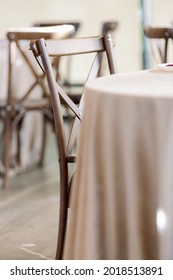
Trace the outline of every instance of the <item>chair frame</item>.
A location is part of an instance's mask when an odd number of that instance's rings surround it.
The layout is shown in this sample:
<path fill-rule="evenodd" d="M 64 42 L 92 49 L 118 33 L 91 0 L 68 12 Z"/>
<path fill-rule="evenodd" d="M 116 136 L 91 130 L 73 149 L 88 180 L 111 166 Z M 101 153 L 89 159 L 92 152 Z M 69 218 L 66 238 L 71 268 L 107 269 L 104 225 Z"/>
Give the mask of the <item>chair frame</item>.
<path fill-rule="evenodd" d="M 116 74 L 116 65 L 114 53 L 114 46 L 110 34 L 105 34 L 104 36 L 83 38 L 70 39 L 55 41 L 51 40 L 47 41 L 43 39 L 31 41 L 30 46 L 33 53 L 37 60 L 41 59 L 42 66 L 45 72 L 50 92 L 55 123 L 57 146 L 58 146 L 59 158 L 60 182 L 60 202 L 59 221 L 58 238 L 56 254 L 56 259 L 63 259 L 63 251 L 65 238 L 67 218 L 72 177 L 69 179 L 69 164 L 74 163 L 76 158 L 72 153 L 78 133 L 78 129 L 82 118 L 82 114 L 84 103 L 84 90 L 78 107 L 69 97 L 55 79 L 50 60 L 51 56 L 57 56 L 59 57 L 79 54 L 96 53 L 95 59 L 89 74 L 87 80 L 96 78 L 99 71 L 100 63 L 100 57 L 103 57 L 103 54 L 106 54 L 109 68 L 111 74 Z M 61 110 L 61 98 L 73 112 L 75 116 L 67 146 L 66 147 L 66 142 L 64 129 L 63 116 Z"/>

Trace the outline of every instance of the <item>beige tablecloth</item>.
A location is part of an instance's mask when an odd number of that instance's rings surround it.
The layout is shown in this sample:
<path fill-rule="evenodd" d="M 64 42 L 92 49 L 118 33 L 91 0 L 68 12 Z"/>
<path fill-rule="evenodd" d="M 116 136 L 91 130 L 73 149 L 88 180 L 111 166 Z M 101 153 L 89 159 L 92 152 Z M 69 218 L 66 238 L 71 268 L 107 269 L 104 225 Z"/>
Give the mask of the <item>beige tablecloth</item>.
<path fill-rule="evenodd" d="M 71 204 L 64 255 L 64 259 L 173 259 L 173 68 L 166 68 L 113 75 L 101 78 L 88 82 L 86 89 L 84 117 L 81 128 L 77 154 L 77 166 L 72 188 Z"/>

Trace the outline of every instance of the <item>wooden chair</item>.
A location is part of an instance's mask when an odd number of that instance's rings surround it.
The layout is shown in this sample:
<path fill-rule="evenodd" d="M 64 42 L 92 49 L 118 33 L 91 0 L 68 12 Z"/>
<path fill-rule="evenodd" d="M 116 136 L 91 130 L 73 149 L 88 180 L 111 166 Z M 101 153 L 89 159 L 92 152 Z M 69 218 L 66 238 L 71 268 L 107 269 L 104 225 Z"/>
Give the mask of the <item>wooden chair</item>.
<path fill-rule="evenodd" d="M 6 188 L 8 184 L 9 171 L 10 159 L 10 154 L 13 132 L 17 128 L 17 139 L 18 146 L 16 159 L 18 164 L 20 165 L 20 128 L 22 124 L 22 121 L 27 111 L 40 111 L 47 118 L 51 119 L 50 110 L 51 108 L 50 97 L 47 91 L 44 80 L 44 74 L 41 72 L 40 74 L 34 67 L 32 61 L 32 56 L 29 47 L 28 40 L 39 39 L 39 38 L 52 39 L 52 38 L 57 39 L 67 38 L 72 36 L 74 32 L 74 27 L 69 25 L 63 25 L 65 26 L 38 28 L 35 27 L 31 28 L 15 28 L 9 29 L 7 33 L 7 37 L 9 41 L 9 60 L 8 87 L 8 91 L 7 98 L 5 102 L 5 113 L 4 124 L 3 161 L 4 171 L 2 175 L 3 179 L 3 188 Z M 16 55 L 17 51 L 22 62 L 28 69 L 33 79 L 24 92 L 20 93 L 20 97 L 17 91 L 16 93 L 13 86 L 14 80 L 16 61 Z M 42 164 L 46 138 L 46 128 L 44 124 L 42 139 L 42 144 L 40 164 Z M 35 96 L 37 94 L 35 90 L 33 97 L 33 91 L 36 87 L 41 88 L 41 95 Z M 18 83 L 20 83 L 20 77 L 16 77 L 18 78 Z M 34 63 L 36 61 L 33 59 Z"/>
<path fill-rule="evenodd" d="M 50 92 L 54 116 L 59 158 L 60 182 L 60 202 L 59 225 L 58 239 L 56 259 L 62 259 L 66 227 L 70 190 L 73 174 L 71 177 L 69 173 L 70 164 L 75 162 L 74 148 L 81 120 L 82 120 L 82 114 L 84 99 L 84 91 L 81 97 L 79 107 L 74 103 L 66 93 L 60 84 L 56 81 L 51 64 L 51 57 L 69 56 L 70 55 L 96 54 L 93 64 L 87 79 L 94 79 L 99 71 L 101 59 L 106 54 L 109 70 L 111 74 L 116 73 L 116 66 L 114 54 L 114 50 L 111 36 L 108 34 L 103 35 L 105 36 L 96 37 L 59 40 L 52 40 L 46 41 L 43 39 L 37 40 L 30 43 L 31 48 L 38 62 L 41 57 L 41 62 L 39 62 L 44 70 L 46 75 Z M 61 100 L 63 100 L 71 110 L 75 116 L 70 135 L 67 140 L 66 137 L 62 111 Z"/>
<path fill-rule="evenodd" d="M 171 40 L 173 40 L 173 28 L 166 28 L 149 26 L 145 26 L 144 28 L 144 32 L 145 36 L 149 39 L 152 55 L 155 60 L 158 61 L 157 58 L 159 58 L 159 62 L 164 63 L 166 63 L 168 60 L 168 42 Z"/>

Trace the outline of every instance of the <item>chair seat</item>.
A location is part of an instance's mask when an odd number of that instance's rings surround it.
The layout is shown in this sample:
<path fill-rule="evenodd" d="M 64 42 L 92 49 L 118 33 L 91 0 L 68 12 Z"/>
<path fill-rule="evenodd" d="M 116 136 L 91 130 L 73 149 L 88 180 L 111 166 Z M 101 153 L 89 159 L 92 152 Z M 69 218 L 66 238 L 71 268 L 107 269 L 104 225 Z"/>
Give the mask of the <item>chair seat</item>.
<path fill-rule="evenodd" d="M 44 108 L 50 108 L 51 106 L 50 99 L 48 98 L 44 98 L 46 99 L 38 100 L 40 99 L 28 100 L 26 101 L 20 105 L 21 104 L 16 104 L 7 106 L 7 104 L 5 100 L 0 100 L 0 109 L 8 110 L 9 111 L 13 109 L 18 110 L 22 109 L 20 108 L 25 108 L 27 110 L 38 110 Z"/>
<path fill-rule="evenodd" d="M 52 107 L 51 106 L 50 99 L 47 98 L 40 100 L 39 99 L 37 100 L 38 99 L 32 100 L 33 99 L 25 101 L 21 106 L 25 107 L 28 110 L 37 110 L 45 108 L 43 107 L 48 108 Z"/>

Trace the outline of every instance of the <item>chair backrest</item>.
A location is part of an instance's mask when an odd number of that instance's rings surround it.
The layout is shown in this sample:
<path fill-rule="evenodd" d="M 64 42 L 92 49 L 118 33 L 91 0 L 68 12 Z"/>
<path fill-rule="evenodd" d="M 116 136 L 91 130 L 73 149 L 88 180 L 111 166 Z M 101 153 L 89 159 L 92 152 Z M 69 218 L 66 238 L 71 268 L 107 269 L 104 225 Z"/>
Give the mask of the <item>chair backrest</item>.
<path fill-rule="evenodd" d="M 32 58 L 31 52 L 29 50 L 28 41 L 35 39 L 43 38 L 48 39 L 59 39 L 71 37 L 74 33 L 74 27 L 70 25 L 61 25 L 63 26 L 45 27 L 37 27 L 15 28 L 10 28 L 7 32 L 7 37 L 9 41 L 9 76 L 8 74 L 9 79 L 8 92 L 8 104 L 11 104 L 15 102 L 19 104 L 23 103 L 31 94 L 37 85 L 39 86 L 44 94 L 46 94 L 46 88 L 42 80 L 43 80 L 44 76 L 42 72 L 40 73 L 34 68 L 33 61 L 36 62 Z M 28 74 L 27 83 L 22 91 L 19 95 L 16 95 L 16 91 L 14 87 L 13 88 L 15 69 L 17 63 L 22 63 L 23 67 L 22 68 Z M 16 63 L 16 54 L 20 62 Z M 17 83 L 22 83 L 21 77 Z"/>
<path fill-rule="evenodd" d="M 161 63 L 166 63 L 168 60 L 168 44 L 169 40 L 173 40 L 173 28 L 166 28 L 149 26 L 145 26 L 144 28 L 144 32 L 145 36 L 149 39 L 150 46 L 152 53 L 153 58 L 158 62 L 158 56 Z"/>
<path fill-rule="evenodd" d="M 54 113 L 55 119 L 55 124 L 59 149 L 60 160 L 66 160 L 66 158 L 72 150 L 75 140 L 77 134 L 77 130 L 79 123 L 82 118 L 83 98 L 84 94 L 82 95 L 79 107 L 75 105 L 69 97 L 55 79 L 51 64 L 50 58 L 55 56 L 59 57 L 73 55 L 92 53 L 96 53 L 96 56 L 90 72 L 88 76 L 87 80 L 96 77 L 99 70 L 100 64 L 100 57 L 103 57 L 103 54 L 106 54 L 109 68 L 111 74 L 116 72 L 116 65 L 115 61 L 113 45 L 111 37 L 108 33 L 106 35 L 98 37 L 82 38 L 71 39 L 61 40 L 50 40 L 45 42 L 44 39 L 37 40 L 31 42 L 31 48 L 37 58 L 41 57 L 43 67 L 47 77 L 48 83 L 49 88 L 52 100 L 52 105 Z M 63 122 L 63 116 L 61 112 L 61 105 L 60 96 L 75 115 L 75 119 L 66 150 L 65 142 L 66 144 Z"/>

